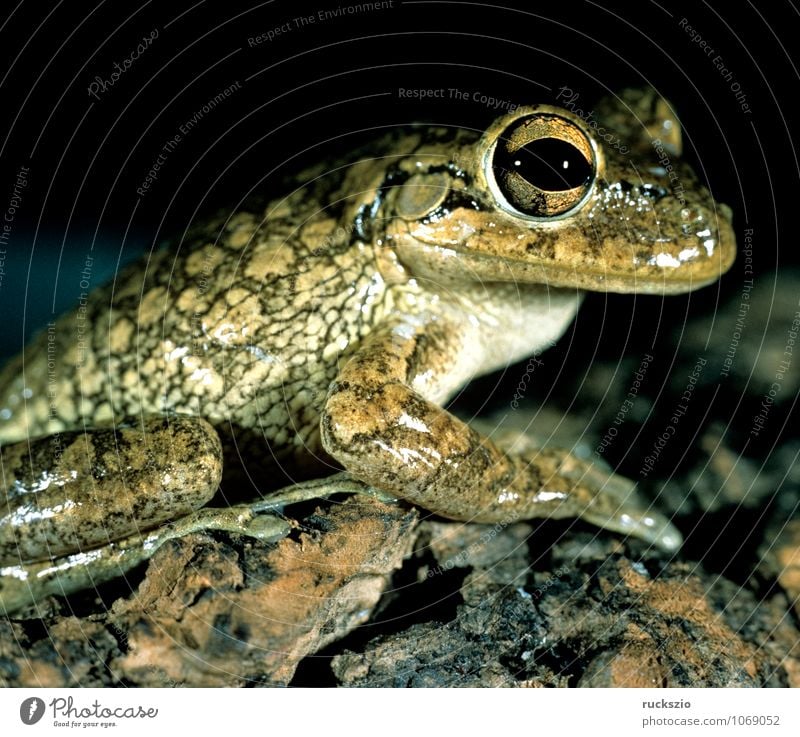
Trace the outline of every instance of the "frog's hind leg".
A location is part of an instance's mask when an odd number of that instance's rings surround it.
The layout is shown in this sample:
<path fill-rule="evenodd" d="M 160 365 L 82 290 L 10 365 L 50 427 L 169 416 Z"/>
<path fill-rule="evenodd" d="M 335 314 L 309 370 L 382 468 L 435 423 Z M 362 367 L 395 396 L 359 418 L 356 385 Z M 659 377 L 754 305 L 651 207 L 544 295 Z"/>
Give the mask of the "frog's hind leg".
<path fill-rule="evenodd" d="M 146 533 L 139 533 L 95 549 L 40 562 L 0 567 L 0 615 L 10 615 L 51 595 L 65 596 L 87 588 L 92 588 L 123 575 L 148 559 L 166 542 L 189 534 L 217 530 L 251 537 L 264 542 L 277 542 L 290 532 L 291 526 L 285 519 L 267 514 L 258 514 L 246 505 L 227 508 L 203 508 L 184 518 L 168 523 Z"/>
<path fill-rule="evenodd" d="M 99 429 L 67 431 L 2 446 L 0 457 L 0 565 L 42 560 L 96 547 L 187 514 L 207 503 L 219 486 L 222 466 L 221 445 L 215 430 L 204 420 L 196 417 L 162 416 Z"/>
<path fill-rule="evenodd" d="M 345 472 L 340 472 L 327 477 L 309 480 L 285 487 L 245 506 L 257 513 L 266 512 L 281 513 L 285 507 L 296 504 L 325 498 L 338 494 L 358 494 L 371 497 L 386 503 L 392 503 L 398 501 L 396 496 L 379 489 L 374 488 L 365 483 L 354 478 Z"/>
<path fill-rule="evenodd" d="M 214 429 L 200 417 L 152 417 L 144 421 L 91 430 L 66 432 L 5 445 L 0 451 L 0 613 L 8 616 L 51 595 L 65 596 L 120 577 L 152 556 L 165 542 L 193 533 L 217 530 L 248 536 L 264 542 L 276 542 L 287 535 L 292 525 L 275 513 L 292 504 L 340 493 L 381 494 L 342 474 L 290 486 L 257 502 L 225 508 L 199 508 L 212 497 L 220 482 L 222 457 L 220 441 Z"/>
<path fill-rule="evenodd" d="M 548 449 L 508 452 L 422 394 L 432 365 L 438 374 L 458 359 L 460 327 L 438 319 L 432 327 L 418 319 L 413 325 L 391 325 L 371 335 L 340 373 L 330 389 L 321 422 L 323 446 L 354 477 L 443 516 L 467 521 L 508 523 L 520 519 L 580 517 L 603 528 L 636 536 L 669 551 L 679 547 L 682 537 L 666 518 L 631 501 L 632 484 L 584 461 L 564 450 Z"/>
<path fill-rule="evenodd" d="M 202 508 L 187 516 L 162 525 L 148 532 L 136 533 L 111 544 L 45 561 L 14 565 L 0 565 L 0 615 L 9 616 L 49 596 L 65 596 L 84 589 L 89 589 L 123 575 L 150 558 L 165 542 L 195 533 L 206 533 L 213 530 L 246 536 L 268 543 L 278 542 L 289 534 L 293 525 L 280 515 L 285 507 L 342 493 L 367 495 L 389 502 L 392 498 L 351 478 L 344 472 L 329 477 L 292 485 L 253 503 L 224 508 Z"/>

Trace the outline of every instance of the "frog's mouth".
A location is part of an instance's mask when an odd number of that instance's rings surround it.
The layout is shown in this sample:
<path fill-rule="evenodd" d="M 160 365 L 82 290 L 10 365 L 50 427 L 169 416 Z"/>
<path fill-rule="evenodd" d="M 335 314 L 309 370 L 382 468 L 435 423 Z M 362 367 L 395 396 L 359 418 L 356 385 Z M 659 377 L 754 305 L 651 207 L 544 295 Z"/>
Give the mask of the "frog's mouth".
<path fill-rule="evenodd" d="M 700 224 L 697 231 L 689 235 L 652 237 L 647 244 L 635 243 L 625 232 L 599 241 L 584 227 L 563 223 L 550 227 L 537 226 L 523 231 L 518 227 L 508 227 L 505 234 L 498 228 L 468 227 L 443 233 L 441 222 L 434 228 L 419 222 L 409 227 L 399 253 L 407 263 L 424 266 L 431 275 L 447 276 L 450 280 L 537 283 L 593 291 L 648 294 L 677 294 L 689 292 L 714 283 L 732 266 L 736 253 L 736 241 L 730 221 L 730 209 L 723 205 L 718 208 L 719 219 L 714 230 Z M 475 213 L 464 212 L 461 223 L 474 219 Z M 459 213 L 453 213 L 453 223 L 460 222 Z"/>
<path fill-rule="evenodd" d="M 518 281 L 524 283 L 541 283 L 556 287 L 568 287 L 591 291 L 649 294 L 680 294 L 696 290 L 714 283 L 729 269 L 735 259 L 735 248 L 729 248 L 722 254 L 703 258 L 692 264 L 689 259 L 694 256 L 684 256 L 683 261 L 666 251 L 643 260 L 633 256 L 625 269 L 620 270 L 597 264 L 565 265 L 545 259 L 516 259 L 505 257 L 501 259 L 467 250 L 456 249 L 463 268 L 475 277 L 492 281 Z"/>

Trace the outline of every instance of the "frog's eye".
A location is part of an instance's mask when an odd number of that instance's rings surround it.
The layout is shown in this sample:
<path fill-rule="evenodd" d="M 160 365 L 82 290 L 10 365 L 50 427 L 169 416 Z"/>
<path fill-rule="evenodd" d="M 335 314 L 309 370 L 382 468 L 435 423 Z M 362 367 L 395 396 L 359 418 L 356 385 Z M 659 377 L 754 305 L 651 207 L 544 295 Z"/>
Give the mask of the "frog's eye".
<path fill-rule="evenodd" d="M 597 166 L 595 152 L 589 139 L 577 125 L 555 114 L 534 114 L 513 122 L 499 137 L 490 156 L 491 177 L 503 198 L 512 209 L 529 216 L 547 218 L 562 215 L 579 205 L 587 195 L 596 176 Z"/>

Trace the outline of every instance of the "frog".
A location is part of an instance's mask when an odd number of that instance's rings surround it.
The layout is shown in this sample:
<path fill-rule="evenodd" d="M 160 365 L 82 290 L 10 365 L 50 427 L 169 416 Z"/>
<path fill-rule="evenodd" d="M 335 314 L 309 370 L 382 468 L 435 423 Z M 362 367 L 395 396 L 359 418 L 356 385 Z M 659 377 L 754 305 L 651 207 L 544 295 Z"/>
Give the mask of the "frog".
<path fill-rule="evenodd" d="M 634 483 L 574 449 L 534 445 L 524 433 L 494 433 L 459 418 L 445 406 L 469 381 L 536 355 L 564 335 L 588 291 L 657 295 L 681 294 L 713 284 L 730 268 L 737 252 L 730 207 L 715 200 L 682 157 L 681 127 L 671 105 L 652 88 L 626 90 L 600 100 L 591 119 L 547 103 L 516 107 L 483 129 L 425 124 L 393 129 L 341 160 L 321 162 L 290 179 L 284 192 L 199 220 L 163 248 L 154 249 L 49 327 L 0 372 L 0 458 L 3 470 L 0 527 L 0 609 L 12 614 L 53 594 L 68 594 L 121 575 L 176 537 L 218 529 L 273 544 L 291 532 L 286 505 L 342 494 L 366 494 L 466 524 L 577 518 L 608 532 L 631 536 L 670 553 L 678 550 L 682 537 L 671 521 L 638 498 Z"/>

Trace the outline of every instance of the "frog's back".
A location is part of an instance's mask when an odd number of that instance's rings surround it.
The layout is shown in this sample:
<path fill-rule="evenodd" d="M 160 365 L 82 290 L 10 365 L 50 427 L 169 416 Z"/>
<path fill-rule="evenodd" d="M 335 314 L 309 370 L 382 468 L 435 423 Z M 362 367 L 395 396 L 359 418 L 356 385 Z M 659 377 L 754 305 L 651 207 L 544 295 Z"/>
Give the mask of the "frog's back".
<path fill-rule="evenodd" d="M 0 443 L 87 425 L 101 425 L 125 416 L 169 412 L 203 416 L 228 435 L 242 434 L 260 441 L 263 455 L 265 439 L 278 458 L 319 452 L 318 420 L 327 387 L 336 375 L 338 357 L 367 334 L 383 309 L 384 283 L 375 267 L 373 250 L 299 192 L 295 196 L 267 206 L 266 213 L 238 213 L 229 220 L 221 216 L 190 231 L 178 249 L 162 250 L 126 270 L 114 283 L 95 292 L 75 310 L 51 325 L 0 373 Z"/>
<path fill-rule="evenodd" d="M 0 443 L 87 425 L 103 425 L 126 416 L 170 412 L 203 416 L 235 442 L 237 454 L 245 456 L 242 437 L 259 444 L 258 452 L 282 456 L 320 452 L 319 417 L 329 384 L 335 378 L 341 357 L 352 350 L 390 312 L 398 293 L 408 288 L 405 275 L 392 272 L 388 288 L 376 263 L 375 208 L 388 171 L 405 155 L 428 145 L 441 155 L 451 137 L 468 135 L 458 130 L 426 129 L 413 131 L 393 130 L 343 161 L 326 161 L 288 181 L 290 195 L 230 215 L 226 212 L 192 227 L 177 245 L 156 252 L 122 272 L 113 283 L 93 293 L 79 307 L 50 326 L 0 372 Z"/>

